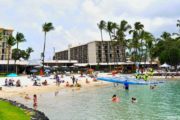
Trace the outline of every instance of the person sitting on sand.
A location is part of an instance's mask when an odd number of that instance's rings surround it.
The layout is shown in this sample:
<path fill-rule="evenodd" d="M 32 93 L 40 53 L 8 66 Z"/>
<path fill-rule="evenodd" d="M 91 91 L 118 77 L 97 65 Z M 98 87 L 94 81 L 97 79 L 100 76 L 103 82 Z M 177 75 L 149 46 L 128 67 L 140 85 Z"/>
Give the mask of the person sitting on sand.
<path fill-rule="evenodd" d="M 86 82 L 87 84 L 90 83 L 86 77 Z"/>
<path fill-rule="evenodd" d="M 13 80 L 9 79 L 9 83 L 8 81 L 9 85 L 10 86 L 14 86 Z"/>
<path fill-rule="evenodd" d="M 28 100 L 30 99 L 29 95 L 27 93 L 24 98 Z"/>
<path fill-rule="evenodd" d="M 69 87 L 69 82 L 67 80 L 66 84 L 66 87 Z"/>
<path fill-rule="evenodd" d="M 131 101 L 132 103 L 136 103 L 137 101 L 138 100 L 134 97 L 132 97 Z"/>
<path fill-rule="evenodd" d="M 39 83 L 35 80 L 33 84 L 33 86 L 40 86 L 40 84 L 37 84 Z"/>
<path fill-rule="evenodd" d="M 16 83 L 16 87 L 21 87 L 21 83 L 20 80 L 17 80 Z"/>
<path fill-rule="evenodd" d="M 5 86 L 8 86 L 8 81 L 9 80 L 5 79 Z"/>
<path fill-rule="evenodd" d="M 45 85 L 49 85 L 48 84 L 46 79 L 43 83 L 42 81 L 42 85 L 47 86 Z"/>
<path fill-rule="evenodd" d="M 112 97 L 112 102 L 119 102 L 119 99 L 116 95 L 115 93 Z"/>

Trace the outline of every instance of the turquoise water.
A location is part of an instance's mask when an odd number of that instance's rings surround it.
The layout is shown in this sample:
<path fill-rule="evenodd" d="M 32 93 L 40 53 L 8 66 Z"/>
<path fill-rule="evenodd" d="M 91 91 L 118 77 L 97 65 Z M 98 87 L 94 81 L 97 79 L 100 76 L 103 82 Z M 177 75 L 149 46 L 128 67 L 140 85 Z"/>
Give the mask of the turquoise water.
<path fill-rule="evenodd" d="M 149 86 L 130 86 L 130 91 L 125 91 L 121 85 L 115 88 L 112 85 L 94 88 L 77 90 L 73 91 L 61 90 L 55 97 L 55 93 L 51 93 L 45 94 L 38 96 L 39 105 L 38 109 L 42 111 L 52 120 L 180 120 L 180 81 L 169 81 L 165 83 L 158 85 L 156 89 L 153 90 L 149 89 Z M 120 97 L 120 103 L 112 103 L 111 98 L 114 93 Z M 136 97 L 138 101 L 137 103 L 131 103 L 131 97 Z M 33 105 L 30 103 L 24 103 L 31 107 Z"/>

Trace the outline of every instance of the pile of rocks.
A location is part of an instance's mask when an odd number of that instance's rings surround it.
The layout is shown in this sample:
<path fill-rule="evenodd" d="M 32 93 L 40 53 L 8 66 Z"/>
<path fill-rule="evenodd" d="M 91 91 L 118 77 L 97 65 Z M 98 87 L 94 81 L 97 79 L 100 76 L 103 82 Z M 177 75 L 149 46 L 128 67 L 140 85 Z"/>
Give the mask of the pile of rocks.
<path fill-rule="evenodd" d="M 33 108 L 28 108 L 28 107 L 22 104 L 15 101 L 10 100 L 6 99 L 0 98 L 0 100 L 8 102 L 13 105 L 19 107 L 21 109 L 25 110 L 25 112 L 29 113 L 31 116 L 31 120 L 49 120 L 48 116 L 47 118 L 46 115 L 42 112 L 37 110 L 31 109 Z"/>

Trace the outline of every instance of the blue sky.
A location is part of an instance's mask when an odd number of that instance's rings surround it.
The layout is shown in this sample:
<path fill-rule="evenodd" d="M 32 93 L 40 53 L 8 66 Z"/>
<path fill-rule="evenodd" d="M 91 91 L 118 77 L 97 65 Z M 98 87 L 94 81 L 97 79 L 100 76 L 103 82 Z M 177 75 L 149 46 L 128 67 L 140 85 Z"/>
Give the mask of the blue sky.
<path fill-rule="evenodd" d="M 179 15 L 180 7 L 180 1 L 178 0 L 119 0 L 0 0 L 0 27 L 10 28 L 14 28 L 14 35 L 17 32 L 22 32 L 25 36 L 28 42 L 20 44 L 20 48 L 26 48 L 30 45 L 36 51 L 32 54 L 31 59 L 39 59 L 43 44 L 43 39 L 42 24 L 45 22 L 51 22 L 55 25 L 55 30 L 48 33 L 47 38 L 46 59 L 52 58 L 53 54 L 53 47 L 55 47 L 56 51 L 63 50 L 67 48 L 68 44 L 82 44 L 91 41 L 100 39 L 100 35 L 99 31 L 97 27 L 97 23 L 101 20 L 119 22 L 124 19 L 128 21 L 132 25 L 137 21 L 142 22 L 145 26 L 145 30 L 153 33 L 158 38 L 163 31 L 173 32 L 177 32 L 176 23 L 177 19 L 180 19 L 180 13 Z M 105 32 L 105 39 L 109 38 Z"/>

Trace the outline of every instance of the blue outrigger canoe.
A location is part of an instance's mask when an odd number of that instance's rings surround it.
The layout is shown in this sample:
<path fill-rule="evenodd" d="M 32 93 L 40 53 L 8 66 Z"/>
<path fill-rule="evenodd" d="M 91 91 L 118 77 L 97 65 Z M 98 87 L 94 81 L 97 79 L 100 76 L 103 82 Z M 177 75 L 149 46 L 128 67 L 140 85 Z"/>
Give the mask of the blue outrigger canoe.
<path fill-rule="evenodd" d="M 98 77 L 97 80 L 100 80 L 110 82 L 123 84 L 126 83 L 132 85 L 143 85 L 156 84 L 161 83 L 156 81 L 155 82 L 151 81 L 153 82 L 147 81 L 145 81 L 141 79 L 132 78 L 128 77 Z M 160 82 L 162 83 L 162 81 Z"/>

